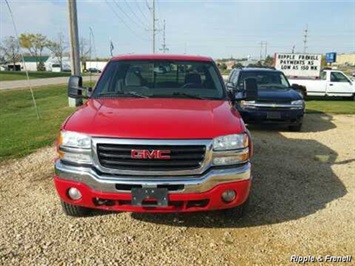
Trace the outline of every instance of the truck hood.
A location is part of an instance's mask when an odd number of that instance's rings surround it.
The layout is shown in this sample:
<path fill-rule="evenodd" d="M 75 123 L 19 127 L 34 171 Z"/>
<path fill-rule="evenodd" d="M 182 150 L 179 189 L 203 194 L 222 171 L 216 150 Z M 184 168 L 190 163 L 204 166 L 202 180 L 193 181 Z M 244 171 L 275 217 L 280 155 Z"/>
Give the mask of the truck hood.
<path fill-rule="evenodd" d="M 302 97 L 299 92 L 296 91 L 290 88 L 281 89 L 279 88 L 264 88 L 258 90 L 258 101 L 267 102 L 272 102 L 276 103 L 281 102 L 285 103 L 286 102 L 288 103 L 295 100 L 299 100 L 303 98 Z"/>
<path fill-rule="evenodd" d="M 69 117 L 62 127 L 65 130 L 78 132 L 88 134 L 92 136 L 102 137 L 156 139 L 210 139 L 218 136 L 239 133 L 247 131 L 238 112 L 232 106 L 229 102 L 225 101 L 212 100 L 151 98 L 152 99 L 134 98 L 126 98 L 114 99 L 91 99 L 84 105 Z"/>

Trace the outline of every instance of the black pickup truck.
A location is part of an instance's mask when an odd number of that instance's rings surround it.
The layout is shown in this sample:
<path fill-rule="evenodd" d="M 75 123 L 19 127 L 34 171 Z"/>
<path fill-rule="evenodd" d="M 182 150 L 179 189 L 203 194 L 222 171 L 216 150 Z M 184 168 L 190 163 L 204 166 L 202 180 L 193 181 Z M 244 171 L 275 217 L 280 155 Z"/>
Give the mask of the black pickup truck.
<path fill-rule="evenodd" d="M 250 123 L 273 122 L 286 124 L 291 131 L 300 131 L 301 129 L 303 120 L 305 105 L 302 91 L 295 85 L 291 86 L 286 77 L 282 72 L 277 70 L 264 68 L 244 68 L 240 69 L 234 69 L 232 70 L 226 83 L 227 88 L 235 94 L 237 99 L 243 97 L 238 97 L 238 93 L 244 94 L 244 80 L 250 78 L 255 79 L 258 85 L 258 96 L 256 101 L 244 101 L 246 100 L 236 101 L 236 106 L 241 115 L 246 123 Z"/>

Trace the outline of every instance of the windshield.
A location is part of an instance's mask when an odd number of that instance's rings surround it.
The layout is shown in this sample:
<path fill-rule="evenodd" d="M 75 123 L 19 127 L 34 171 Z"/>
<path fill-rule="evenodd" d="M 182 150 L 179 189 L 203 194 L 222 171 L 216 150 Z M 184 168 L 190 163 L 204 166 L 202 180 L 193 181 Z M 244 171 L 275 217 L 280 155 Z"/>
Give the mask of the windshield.
<path fill-rule="evenodd" d="M 239 89 L 243 88 L 244 84 L 244 80 L 248 78 L 252 78 L 256 79 L 258 86 L 259 89 L 272 88 L 278 89 L 278 88 L 282 89 L 290 87 L 289 83 L 287 79 L 282 72 L 276 71 L 244 71 L 240 73 L 239 85 Z"/>
<path fill-rule="evenodd" d="M 108 64 L 94 91 L 93 98 L 110 97 L 141 97 L 184 98 L 207 99 L 224 99 L 225 95 L 224 90 L 218 75 L 215 65 L 211 62 L 186 61 L 150 60 L 145 60 L 139 61 L 135 60 L 129 61 L 113 61 Z"/>

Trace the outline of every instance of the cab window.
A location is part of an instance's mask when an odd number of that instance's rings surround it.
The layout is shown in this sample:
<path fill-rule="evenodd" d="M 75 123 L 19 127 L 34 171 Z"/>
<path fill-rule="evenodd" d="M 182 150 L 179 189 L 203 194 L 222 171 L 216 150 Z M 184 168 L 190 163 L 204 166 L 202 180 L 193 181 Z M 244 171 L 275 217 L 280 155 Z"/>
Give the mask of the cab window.
<path fill-rule="evenodd" d="M 349 82 L 349 81 L 346 76 L 339 72 L 332 72 L 331 75 L 331 82 Z"/>

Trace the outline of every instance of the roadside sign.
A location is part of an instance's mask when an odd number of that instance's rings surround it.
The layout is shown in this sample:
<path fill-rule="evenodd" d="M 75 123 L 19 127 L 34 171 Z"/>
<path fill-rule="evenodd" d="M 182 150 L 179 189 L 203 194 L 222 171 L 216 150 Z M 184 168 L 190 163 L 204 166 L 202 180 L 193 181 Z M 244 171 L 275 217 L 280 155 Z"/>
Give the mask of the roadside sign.
<path fill-rule="evenodd" d="M 328 52 L 330 53 L 326 53 L 326 62 L 328 63 L 332 63 L 336 62 L 336 53 L 334 52 Z"/>
<path fill-rule="evenodd" d="M 321 69 L 321 64 L 322 54 L 291 54 L 293 53 L 288 54 L 284 53 L 280 54 L 276 53 L 275 56 L 275 68 L 279 70 L 283 71 L 286 76 L 297 77 L 319 77 Z"/>

